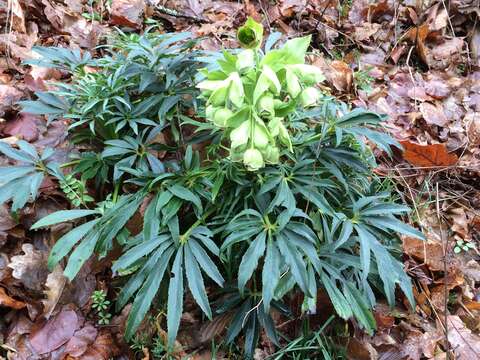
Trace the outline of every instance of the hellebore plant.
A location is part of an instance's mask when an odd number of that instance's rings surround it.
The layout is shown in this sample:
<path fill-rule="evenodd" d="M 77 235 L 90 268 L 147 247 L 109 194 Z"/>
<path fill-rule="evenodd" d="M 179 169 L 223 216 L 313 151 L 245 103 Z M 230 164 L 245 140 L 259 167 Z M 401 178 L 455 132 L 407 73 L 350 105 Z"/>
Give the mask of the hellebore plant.
<path fill-rule="evenodd" d="M 141 36 L 121 37 L 111 54 L 95 61 L 103 66 L 94 80 L 83 68 L 90 57 L 78 57 L 68 91 L 38 92 L 38 99 L 23 104 L 32 112 L 70 119 L 70 137 L 82 142 L 78 157 L 66 164 L 57 164 L 52 150 L 45 149 L 39 154 L 33 146 L 19 140 L 16 147 L 0 144 L 0 150 L 13 164 L 0 167 L 0 203 L 10 201 L 14 212 L 38 197 L 44 176 L 57 177 L 65 193 L 66 209 L 49 214 L 32 225 L 31 231 L 61 223 L 73 223 L 73 227 L 54 243 L 47 263 L 50 269 L 63 264 L 65 277 L 73 279 L 92 255 L 101 258 L 122 252 L 109 269 L 121 288 L 115 299 L 115 312 L 132 303 L 126 323 L 125 337 L 132 340 L 152 306 L 167 316 L 154 318 L 157 325 L 168 329 L 166 349 L 173 350 L 181 324 L 185 296 L 189 293 L 207 319 L 230 319 L 223 343 L 232 345 L 242 335 L 245 350 L 242 358 L 252 359 L 262 328 L 276 346 L 282 343 L 272 315 L 291 316 L 285 299 L 303 293 L 302 311 L 316 312 L 318 289 L 327 293 L 338 316 L 346 320 L 353 318 L 370 334 L 376 327 L 371 310 L 381 295 L 393 306 L 401 290 L 412 306 L 414 302 L 411 282 L 398 258 L 398 233 L 423 239 L 423 234 L 398 219 L 410 209 L 396 202 L 389 186 L 374 175 L 375 159 L 364 138 L 389 155 L 400 144 L 380 130 L 385 117 L 364 109 L 351 107 L 319 92 L 314 86 L 324 78 L 318 69 L 304 63 L 310 36 L 287 41 L 282 47 L 271 50 L 278 37 L 270 35 L 262 50 L 263 28 L 251 19 L 238 31 L 238 38 L 244 49 L 238 52 L 224 52 L 215 69 L 201 70 L 206 79 L 197 84 L 196 73 L 213 59 L 191 48 L 190 35 L 145 33 Z M 64 49 L 48 48 L 39 63 L 63 69 L 72 68 L 71 55 Z M 207 119 L 201 122 L 187 117 L 197 107 Z M 201 91 L 204 102 L 196 101 Z M 116 85 L 108 91 L 104 84 Z M 214 136 L 203 132 L 214 129 Z M 228 146 L 228 153 L 219 150 Z M 201 151 L 193 150 L 198 143 Z"/>
<path fill-rule="evenodd" d="M 202 70 L 207 79 L 196 86 L 202 90 L 202 95 L 207 101 L 206 116 L 217 128 L 225 130 L 230 140 L 230 157 L 232 161 L 243 161 L 248 170 L 255 171 L 269 164 L 277 164 L 282 150 L 292 151 L 292 145 L 286 123 L 287 116 L 299 107 L 306 108 L 315 106 L 321 94 L 314 86 L 325 78 L 316 66 L 305 64 L 305 55 L 311 40 L 311 36 L 293 39 L 287 42 L 279 49 L 262 52 L 261 47 L 263 32 L 262 25 L 249 18 L 246 23 L 238 32 L 238 40 L 245 49 L 236 54 L 224 51 L 224 59 L 218 61 L 219 68 L 212 71 Z"/>

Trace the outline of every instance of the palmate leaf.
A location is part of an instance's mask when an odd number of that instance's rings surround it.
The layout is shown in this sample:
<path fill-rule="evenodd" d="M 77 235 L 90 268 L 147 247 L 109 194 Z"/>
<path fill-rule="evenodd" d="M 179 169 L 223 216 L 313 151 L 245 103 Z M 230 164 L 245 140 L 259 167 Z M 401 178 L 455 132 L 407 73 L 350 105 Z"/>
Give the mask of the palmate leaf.
<path fill-rule="evenodd" d="M 70 210 L 63 210 L 50 214 L 36 222 L 31 229 L 36 229 L 93 215 L 102 215 L 95 219 L 72 229 L 71 231 L 61 237 L 52 250 L 49 259 L 49 266 L 54 267 L 64 256 L 65 258 L 77 243 L 78 245 L 70 255 L 65 271 L 65 276 L 72 280 L 76 275 L 83 265 L 93 254 L 95 249 L 101 255 L 106 253 L 113 245 L 113 239 L 123 228 L 127 222 L 138 208 L 145 197 L 145 193 L 140 192 L 135 194 L 122 196 L 119 199 L 111 208 L 107 208 L 103 214 L 101 210 L 84 210 L 80 209 Z"/>
<path fill-rule="evenodd" d="M 167 247 L 166 251 L 162 252 L 153 268 L 148 275 L 148 273 L 144 273 L 148 276 L 138 292 L 129 314 L 125 335 L 127 339 L 131 338 L 145 316 L 150 307 L 154 297 L 156 294 L 159 288 L 165 272 L 171 258 L 174 252 L 174 247 Z M 182 288 L 182 300 L 183 298 L 183 286 Z"/>
<path fill-rule="evenodd" d="M 221 249 L 222 252 L 237 242 L 247 241 L 251 240 L 250 244 L 242 257 L 238 274 L 238 289 L 243 295 L 244 287 L 258 266 L 259 260 L 264 256 L 268 240 L 268 247 L 262 278 L 262 291 L 265 295 L 263 299 L 265 311 L 268 311 L 276 287 L 280 279 L 279 269 L 287 266 L 295 281 L 304 293 L 311 297 L 315 295 L 311 293 L 313 278 L 307 273 L 311 263 L 316 271 L 320 271 L 321 266 L 315 245 L 318 237 L 308 226 L 303 223 L 292 220 L 276 230 L 271 232 L 264 230 L 266 225 L 261 219 L 261 214 L 250 209 L 241 213 L 230 222 L 226 229 L 226 237 Z"/>
<path fill-rule="evenodd" d="M 24 207 L 29 200 L 35 200 L 38 194 L 41 185 L 46 174 L 54 174 L 50 169 L 54 167 L 54 163 L 48 159 L 53 155 L 53 150 L 46 148 L 41 157 L 37 152 L 35 147 L 23 140 L 19 140 L 17 144 L 20 149 L 16 149 L 4 142 L 0 142 L 0 153 L 21 163 L 19 165 L 0 167 L 0 204 L 12 200 L 12 211 L 16 211 Z"/>
<path fill-rule="evenodd" d="M 40 66 L 40 67 L 55 68 L 65 70 L 72 72 L 79 67 L 87 65 L 93 66 L 97 63 L 92 58 L 91 54 L 88 52 L 81 53 L 79 49 L 72 49 L 57 47 L 47 47 L 35 46 L 31 49 L 41 57 L 27 60 L 23 62 L 24 64 Z"/>
<path fill-rule="evenodd" d="M 80 241 L 98 222 L 98 218 L 97 220 L 92 220 L 81 225 L 73 229 L 67 233 L 57 240 L 51 251 L 49 255 L 48 262 L 48 267 L 51 272 L 62 258 L 66 256 L 70 252 L 74 245 Z"/>
<path fill-rule="evenodd" d="M 115 271 L 124 270 L 140 261 L 146 261 L 129 280 L 119 295 L 117 308 L 122 308 L 135 293 L 132 309 L 127 320 L 126 335 L 128 339 L 133 336 L 141 321 L 149 309 L 164 277 L 166 268 L 171 266 L 173 277 L 168 277 L 167 323 L 169 344 L 172 345 L 177 335 L 183 308 L 183 299 L 185 288 L 184 275 L 187 280 L 187 284 L 194 299 L 209 319 L 212 315 L 202 275 L 202 270 L 220 286 L 224 285 L 224 280 L 217 267 L 208 254 L 205 248 L 215 255 L 220 252 L 211 239 L 213 235 L 209 229 L 203 226 L 198 226 L 192 230 L 182 243 L 177 242 L 172 232 L 164 232 L 152 238 L 148 238 L 131 248 L 115 262 L 112 268 Z M 162 197 L 161 193 L 148 205 L 153 208 L 157 206 Z M 151 222 L 151 218 L 144 218 L 145 223 Z"/>

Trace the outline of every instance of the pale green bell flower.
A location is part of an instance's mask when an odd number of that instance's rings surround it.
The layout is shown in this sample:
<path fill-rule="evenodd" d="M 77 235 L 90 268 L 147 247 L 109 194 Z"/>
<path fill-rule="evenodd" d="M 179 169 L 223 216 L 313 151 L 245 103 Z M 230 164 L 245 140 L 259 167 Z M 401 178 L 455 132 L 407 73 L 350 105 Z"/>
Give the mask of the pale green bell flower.
<path fill-rule="evenodd" d="M 233 116 L 233 112 L 230 109 L 226 108 L 218 108 L 215 112 L 214 114 L 213 121 L 216 126 L 221 127 L 226 127 L 227 121 L 229 118 Z"/>
<path fill-rule="evenodd" d="M 320 93 L 319 90 L 313 87 L 308 87 L 304 89 L 300 95 L 300 100 L 303 107 L 311 107 L 316 105 L 320 97 Z"/>
<path fill-rule="evenodd" d="M 245 121 L 241 123 L 241 125 L 236 128 L 230 133 L 231 147 L 234 148 L 238 147 L 247 143 L 249 138 L 250 126 L 250 120 L 245 120 Z"/>
<path fill-rule="evenodd" d="M 255 171 L 263 167 L 264 167 L 265 163 L 264 162 L 263 157 L 260 151 L 254 148 L 250 148 L 245 151 L 243 158 L 243 162 L 249 171 Z"/>

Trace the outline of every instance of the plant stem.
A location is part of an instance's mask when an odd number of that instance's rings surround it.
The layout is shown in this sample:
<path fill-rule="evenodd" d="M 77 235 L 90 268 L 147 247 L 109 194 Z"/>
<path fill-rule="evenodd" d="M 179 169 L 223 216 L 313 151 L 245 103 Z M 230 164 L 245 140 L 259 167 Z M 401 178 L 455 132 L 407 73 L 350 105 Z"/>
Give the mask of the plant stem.
<path fill-rule="evenodd" d="M 202 223 L 204 222 L 207 217 L 213 213 L 215 209 L 212 208 L 204 213 L 201 218 L 200 218 L 193 224 L 190 227 L 184 234 L 180 236 L 180 244 L 185 244 L 187 241 L 192 231 Z"/>
<path fill-rule="evenodd" d="M 118 182 L 115 184 L 114 193 L 113 191 L 113 196 L 112 200 L 114 204 L 115 203 L 117 202 L 118 194 L 121 184 L 122 183 Z"/>
<path fill-rule="evenodd" d="M 79 158 L 78 160 L 74 160 L 60 165 L 59 167 L 62 168 L 68 167 L 79 163 L 80 162 Z"/>

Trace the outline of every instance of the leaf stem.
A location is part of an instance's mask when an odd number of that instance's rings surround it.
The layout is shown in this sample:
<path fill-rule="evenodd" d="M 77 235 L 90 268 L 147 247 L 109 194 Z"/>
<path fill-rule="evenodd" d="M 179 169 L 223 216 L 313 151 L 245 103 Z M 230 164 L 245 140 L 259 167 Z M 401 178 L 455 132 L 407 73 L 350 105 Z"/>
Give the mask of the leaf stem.
<path fill-rule="evenodd" d="M 193 224 L 190 227 L 184 234 L 180 235 L 180 244 L 185 244 L 188 240 L 193 230 L 206 220 L 207 217 L 211 215 L 214 211 L 216 209 L 212 208 L 204 213 L 201 218 L 200 218 Z"/>

